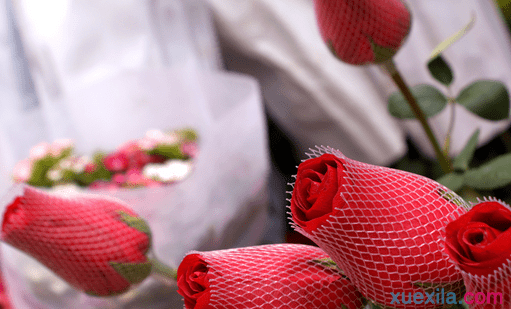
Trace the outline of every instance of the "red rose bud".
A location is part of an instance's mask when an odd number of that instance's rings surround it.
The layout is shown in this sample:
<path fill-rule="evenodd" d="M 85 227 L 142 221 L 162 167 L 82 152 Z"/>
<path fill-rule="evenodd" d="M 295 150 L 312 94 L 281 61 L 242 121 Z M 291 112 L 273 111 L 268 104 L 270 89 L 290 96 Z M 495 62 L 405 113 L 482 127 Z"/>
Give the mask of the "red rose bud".
<path fill-rule="evenodd" d="M 411 308 L 407 305 L 392 303 L 394 294 L 404 295 L 431 292 L 423 287 L 444 289 L 445 293 L 451 290 L 459 295 L 462 287 L 462 278 L 459 272 L 443 253 L 441 246 L 441 231 L 447 223 L 465 212 L 463 200 L 443 186 L 427 178 L 407 172 L 362 163 L 347 158 L 338 151 L 330 148 L 317 148 L 309 158 L 299 165 L 290 203 L 291 213 L 295 229 L 318 244 L 339 266 L 363 295 L 378 304 L 395 308 Z M 431 304 L 423 302 L 413 308 L 435 308 Z"/>
<path fill-rule="evenodd" d="M 216 308 L 275 309 L 314 309 L 363 308 L 362 296 L 350 282 L 338 270 L 334 270 L 323 264 L 322 260 L 329 257 L 320 249 L 312 246 L 288 244 L 270 245 L 207 252 L 192 252 L 185 257 L 178 268 L 178 291 L 184 298 L 186 309 Z"/>
<path fill-rule="evenodd" d="M 329 46 L 334 55 L 341 60 L 350 64 L 361 65 L 371 63 L 380 63 L 392 58 L 401 46 L 410 31 L 411 23 L 411 15 L 406 5 L 400 0 L 314 0 L 316 16 L 322 38 Z"/>
<path fill-rule="evenodd" d="M 496 306 L 490 306 L 485 302 L 483 303 L 474 298 L 470 308 L 509 308 L 511 301 L 511 210 L 509 206 L 499 201 L 490 199 L 474 205 L 471 210 L 446 226 L 445 248 L 448 255 L 460 270 L 466 286 L 467 292 L 475 296 L 491 297 L 491 304 Z M 495 298 L 496 304 L 492 303 Z"/>
<path fill-rule="evenodd" d="M 107 296 L 121 293 L 129 289 L 131 285 L 141 282 L 151 273 L 151 263 L 146 256 L 151 246 L 151 235 L 148 225 L 124 203 L 115 199 L 83 194 L 70 197 L 62 197 L 26 186 L 21 186 L 22 194 L 9 201 L 3 218 L 2 229 L 2 240 L 35 258 L 76 288 L 94 296 Z"/>

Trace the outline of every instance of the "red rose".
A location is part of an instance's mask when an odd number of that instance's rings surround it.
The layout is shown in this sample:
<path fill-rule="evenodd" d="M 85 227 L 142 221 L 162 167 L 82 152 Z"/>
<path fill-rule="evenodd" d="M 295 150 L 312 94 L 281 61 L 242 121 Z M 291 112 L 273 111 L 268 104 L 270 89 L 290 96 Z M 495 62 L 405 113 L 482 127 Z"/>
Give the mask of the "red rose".
<path fill-rule="evenodd" d="M 446 232 L 445 247 L 448 254 L 460 270 L 463 276 L 467 290 L 474 295 L 478 293 L 501 293 L 505 306 L 496 306 L 490 308 L 508 308 L 511 301 L 511 209 L 501 201 L 489 200 L 474 205 L 471 210 L 446 226 Z M 478 305 L 470 308 L 483 308 L 482 304 Z"/>
<path fill-rule="evenodd" d="M 304 309 L 337 309 L 344 305 L 347 309 L 363 308 L 362 296 L 351 283 L 338 272 L 320 264 L 317 260 L 329 258 L 320 248 L 305 245 L 279 244 L 206 252 L 193 252 L 184 258 L 178 269 L 178 292 L 184 297 L 185 307 L 189 309 L 214 308 L 242 308 L 249 309 L 253 308 L 274 309 L 283 308 Z"/>
<path fill-rule="evenodd" d="M 442 253 L 441 242 L 441 231 L 449 221 L 465 212 L 464 208 L 457 205 L 463 201 L 443 186 L 425 177 L 393 169 L 366 164 L 346 158 L 338 151 L 328 148 L 316 150 L 313 155 L 322 155 L 305 161 L 299 165 L 290 205 L 292 217 L 296 229 L 319 245 L 340 267 L 363 294 L 377 303 L 395 308 L 407 308 L 404 304 L 391 304 L 393 298 L 391 293 L 424 293 L 419 284 L 432 284 L 441 288 L 455 283 L 457 290 L 452 292 L 461 292 L 461 275 Z M 435 307 L 417 303 L 416 308 L 428 308 Z"/>
<path fill-rule="evenodd" d="M 138 283 L 145 279 L 151 272 L 151 263 L 146 256 L 150 248 L 151 242 L 150 232 L 147 224 L 123 203 L 115 199 L 83 194 L 70 197 L 60 197 L 24 185 L 22 195 L 14 198 L 8 205 L 3 218 L 2 229 L 2 240 L 37 259 L 73 286 L 89 294 L 97 296 L 107 296 L 124 292 L 133 284 Z"/>
<path fill-rule="evenodd" d="M 322 38 L 329 46 L 334 54 L 341 60 L 348 63 L 358 65 L 370 63 L 379 63 L 389 59 L 398 51 L 409 32 L 411 25 L 411 15 L 405 4 L 400 0 L 314 0 L 316 16 Z"/>

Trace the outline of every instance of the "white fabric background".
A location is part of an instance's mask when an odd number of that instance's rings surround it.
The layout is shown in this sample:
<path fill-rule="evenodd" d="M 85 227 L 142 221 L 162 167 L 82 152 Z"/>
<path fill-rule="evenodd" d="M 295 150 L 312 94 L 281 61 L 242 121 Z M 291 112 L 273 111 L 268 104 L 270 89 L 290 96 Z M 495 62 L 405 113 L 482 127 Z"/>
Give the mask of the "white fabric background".
<path fill-rule="evenodd" d="M 269 111 L 292 137 L 299 142 L 300 151 L 305 152 L 307 148 L 322 144 L 338 148 L 349 157 L 365 162 L 381 164 L 388 164 L 405 153 L 404 136 L 409 133 L 426 153 L 432 156 L 433 151 L 418 124 L 411 121 L 396 121 L 386 111 L 386 97 L 396 89 L 390 79 L 376 66 L 357 67 L 342 63 L 332 56 L 321 40 L 314 16 L 312 0 L 258 0 L 248 1 L 226 0 L 207 0 L 214 14 L 222 44 L 227 52 L 227 60 L 231 68 L 256 76 L 260 81 Z M 435 83 L 426 70 L 426 59 L 436 45 L 463 27 L 470 19 L 472 11 L 477 15 L 476 25 L 469 34 L 444 54 L 454 69 L 455 81 L 452 87 L 455 93 L 474 80 L 482 78 L 501 80 L 511 89 L 511 65 L 509 59 L 511 52 L 507 30 L 491 0 L 408 0 L 413 16 L 412 30 L 402 49 L 398 52 L 395 61 L 410 85 L 421 83 Z M 456 114 L 456 124 L 452 146 L 452 154 L 458 153 L 477 126 L 481 128 L 481 144 L 509 125 L 507 121 L 495 123 L 479 119 L 457 107 Z M 446 109 L 442 114 L 431 119 L 431 124 L 440 141 L 444 139 L 447 128 L 448 113 Z"/>

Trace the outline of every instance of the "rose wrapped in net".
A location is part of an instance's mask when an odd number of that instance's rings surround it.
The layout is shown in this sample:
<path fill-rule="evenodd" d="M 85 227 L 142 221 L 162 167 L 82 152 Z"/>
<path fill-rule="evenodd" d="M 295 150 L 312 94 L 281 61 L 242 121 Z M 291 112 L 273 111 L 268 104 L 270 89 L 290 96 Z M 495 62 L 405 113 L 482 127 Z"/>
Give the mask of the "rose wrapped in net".
<path fill-rule="evenodd" d="M 328 45 L 334 55 L 342 61 L 351 64 L 360 65 L 372 63 L 380 63 L 392 58 L 399 49 L 409 33 L 412 19 L 410 12 L 405 4 L 400 0 L 315 0 L 314 5 L 317 21 L 322 38 Z"/>
<path fill-rule="evenodd" d="M 192 252 L 185 257 L 178 268 L 178 291 L 184 298 L 186 309 L 216 308 L 228 309 L 243 308 L 282 309 L 286 308 L 303 309 L 331 309 L 346 308 L 350 309 L 363 308 L 362 296 L 350 282 L 339 271 L 326 266 L 323 261 L 329 256 L 319 248 L 311 246 L 290 244 L 277 244 L 207 252 Z"/>
<path fill-rule="evenodd" d="M 12 191 L 20 193 L 7 201 L 7 206 L 3 217 L 1 239 L 5 242 L 35 258 L 73 286 L 93 296 L 108 296 L 123 293 L 133 285 L 139 283 L 151 274 L 154 265 L 161 266 L 156 260 L 147 258 L 151 247 L 151 233 L 147 224 L 126 204 L 117 199 L 89 194 L 75 194 L 68 196 L 57 195 L 25 185 L 16 185 Z"/>
<path fill-rule="evenodd" d="M 366 164 L 347 158 L 340 152 L 331 148 L 324 147 L 312 151 L 310 158 L 299 165 L 290 203 L 291 213 L 295 229 L 318 244 L 339 266 L 363 295 L 374 303 L 395 308 L 407 308 L 406 303 L 393 301 L 395 295 L 409 295 L 430 293 L 438 288 L 446 293 L 453 291 L 459 298 L 464 289 L 461 274 L 443 253 L 441 245 L 441 231 L 448 222 L 466 212 L 464 201 L 445 187 L 427 178 L 407 172 Z M 414 308 L 433 308 L 441 305 L 423 302 Z"/>
<path fill-rule="evenodd" d="M 461 273 L 465 282 L 467 293 L 465 300 L 471 309 L 500 309 L 509 308 L 511 303 L 511 210 L 509 206 L 499 200 L 489 199 L 472 206 L 471 210 L 446 226 L 445 247 L 447 253 Z"/>

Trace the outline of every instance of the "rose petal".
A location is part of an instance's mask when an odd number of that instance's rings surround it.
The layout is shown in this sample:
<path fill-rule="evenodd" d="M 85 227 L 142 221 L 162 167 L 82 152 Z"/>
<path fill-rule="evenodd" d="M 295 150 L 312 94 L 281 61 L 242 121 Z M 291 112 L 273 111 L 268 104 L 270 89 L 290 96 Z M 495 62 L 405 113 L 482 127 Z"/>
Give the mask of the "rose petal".
<path fill-rule="evenodd" d="M 298 168 L 295 186 L 291 200 L 291 211 L 294 219 L 305 231 L 310 231 L 315 229 L 330 216 L 334 208 L 333 205 L 337 203 L 344 203 L 341 199 L 339 191 L 342 187 L 342 183 L 344 180 L 344 169 L 342 160 L 336 156 L 329 154 L 325 154 L 320 157 L 308 160 L 302 163 Z"/>
<path fill-rule="evenodd" d="M 462 269 L 474 275 L 487 275 L 492 273 L 504 264 L 509 259 L 511 259 L 511 211 L 500 202 L 492 201 L 486 201 L 473 206 L 471 210 L 446 226 L 446 251 L 450 256 L 458 265 Z"/>
<path fill-rule="evenodd" d="M 210 286 L 209 282 L 208 267 L 206 262 L 197 254 L 190 254 L 185 257 L 179 266 L 177 275 L 178 287 L 178 293 L 184 297 L 185 305 L 186 308 L 192 308 L 197 309 L 206 308 L 209 302 L 210 295 L 209 286 Z"/>

